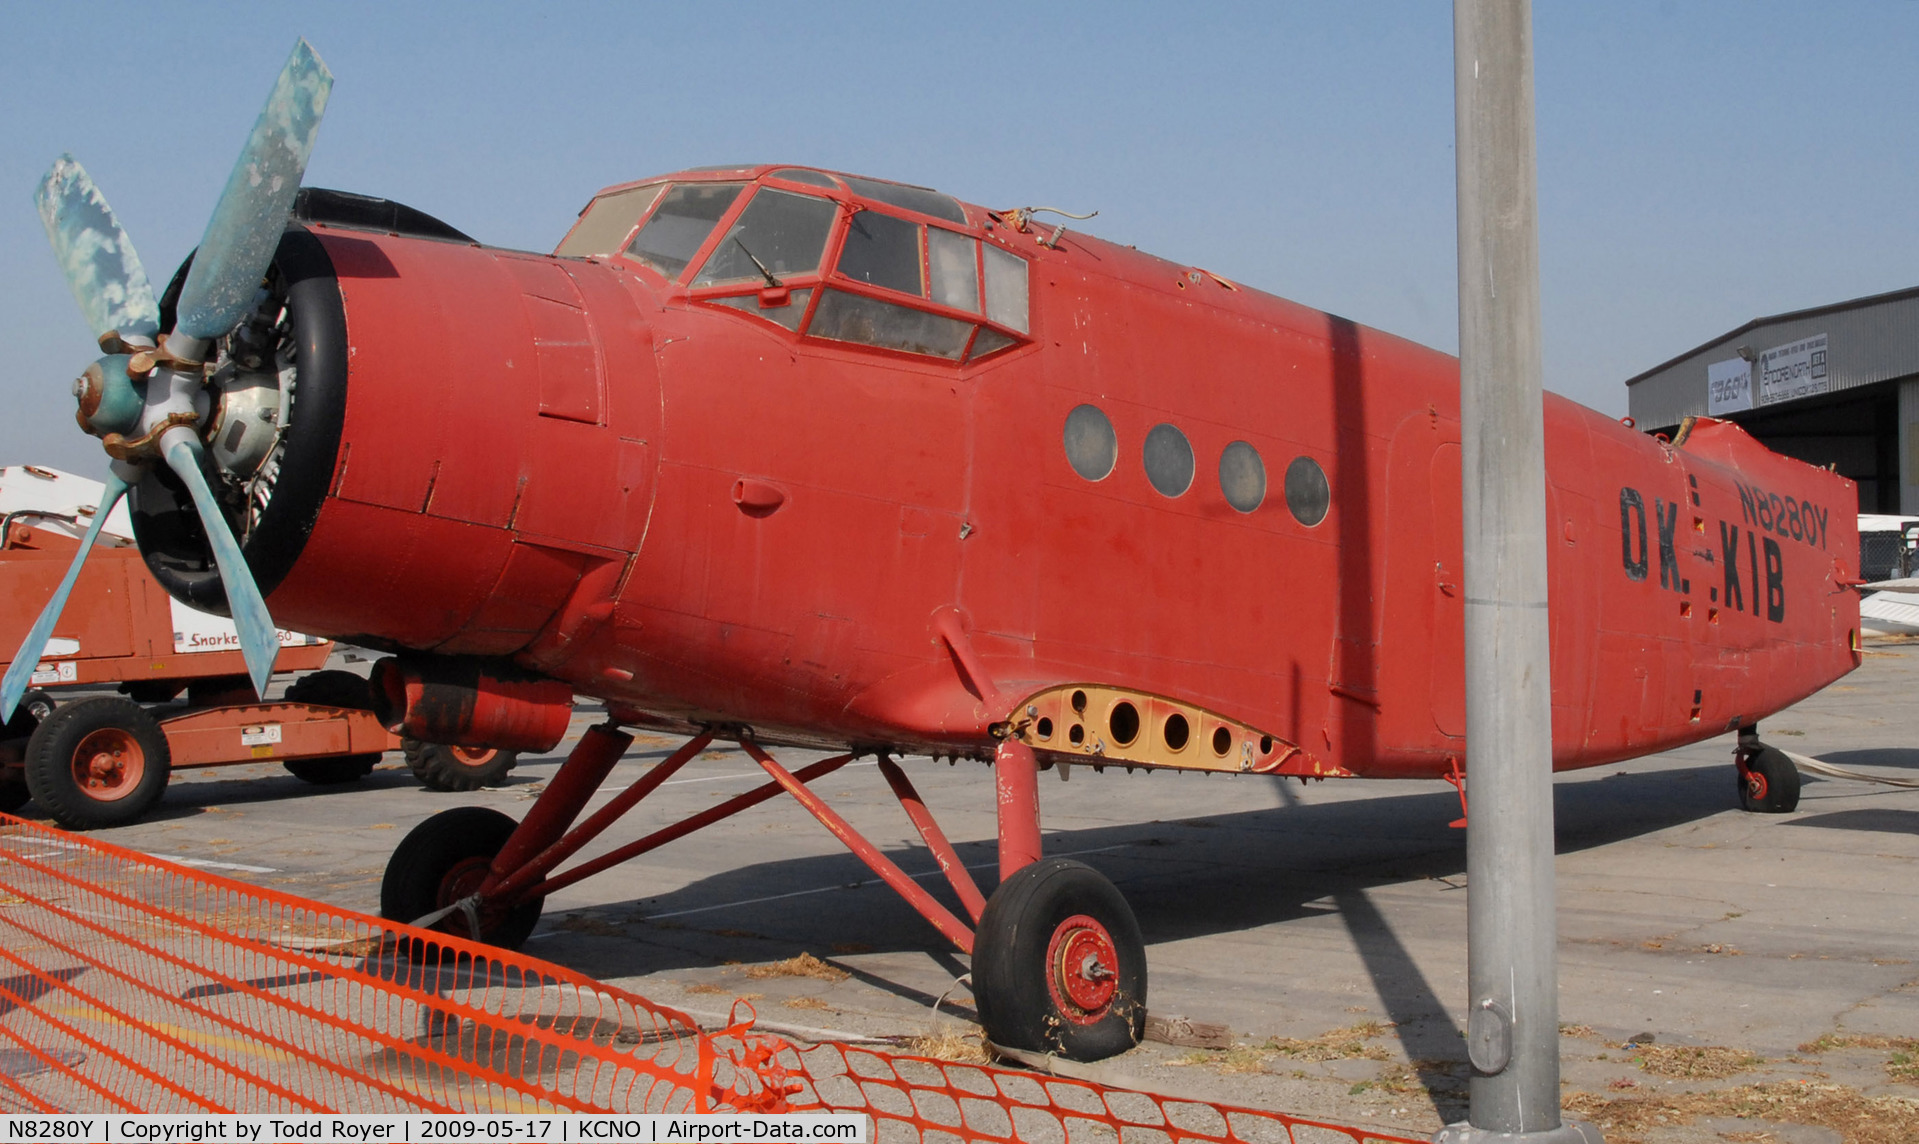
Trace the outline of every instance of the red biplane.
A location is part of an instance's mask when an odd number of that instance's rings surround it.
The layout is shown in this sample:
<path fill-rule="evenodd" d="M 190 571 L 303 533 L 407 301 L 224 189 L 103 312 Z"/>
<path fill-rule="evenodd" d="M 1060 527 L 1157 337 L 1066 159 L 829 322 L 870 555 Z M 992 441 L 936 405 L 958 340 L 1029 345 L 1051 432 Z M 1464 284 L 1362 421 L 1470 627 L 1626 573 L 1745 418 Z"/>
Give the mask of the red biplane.
<path fill-rule="evenodd" d="M 306 630 L 392 651 L 375 671 L 393 725 L 418 738 L 547 750 L 561 739 L 575 692 L 605 701 L 608 720 L 587 732 L 522 822 L 470 807 L 427 819 L 395 851 L 382 890 L 382 911 L 513 945 L 531 930 L 545 894 L 784 791 L 838 835 L 972 961 L 980 1014 L 993 1041 L 1094 1059 L 1133 1044 L 1144 1019 L 1146 970 L 1139 928 L 1116 888 L 1087 866 L 1042 855 L 1036 775 L 1049 766 L 1170 768 L 1239 774 L 1458 778 L 1469 767 L 1464 734 L 1458 364 L 1452 357 L 1018 210 L 988 210 L 921 187 L 791 165 L 709 168 L 612 187 L 594 197 L 553 255 L 492 248 L 397 203 L 296 188 L 326 89 L 324 68 L 300 45 L 197 252 L 151 310 L 137 310 L 125 237 L 70 160 L 48 177 L 49 230 L 109 352 L 78 385 L 84 427 L 104 438 L 153 573 L 181 598 Z M 1858 664 L 1856 495 L 1849 481 L 1767 451 L 1732 424 L 1699 419 L 1665 442 L 1552 396 L 1547 399 L 1554 769 L 1592 766 L 1740 730 L 1739 787 L 1748 809 L 1779 810 L 1796 800 L 1796 772 L 1755 737 L 1756 723 Z M 568 859 L 716 738 L 737 740 L 770 775 L 762 788 L 562 871 Z M 915 754 L 990 762 L 998 801 L 1001 882 L 989 897 L 976 888 L 895 759 Z M 871 754 L 952 883 L 957 912 L 921 889 L 806 786 L 858 756 Z M 676 727 L 694 738 L 586 821 L 574 823 L 630 739 L 621 726 Z M 794 772 L 767 753 L 777 744 L 841 752 Z"/>

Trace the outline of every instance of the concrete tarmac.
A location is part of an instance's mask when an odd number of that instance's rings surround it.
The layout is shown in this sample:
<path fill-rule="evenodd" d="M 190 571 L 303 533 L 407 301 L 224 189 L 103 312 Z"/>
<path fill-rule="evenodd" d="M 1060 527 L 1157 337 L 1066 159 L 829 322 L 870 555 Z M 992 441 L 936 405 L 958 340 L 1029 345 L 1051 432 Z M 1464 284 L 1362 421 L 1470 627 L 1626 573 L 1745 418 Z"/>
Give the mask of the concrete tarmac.
<path fill-rule="evenodd" d="M 1661 755 L 1565 775 L 1556 784 L 1563 1075 L 1569 1102 L 1619 1141 L 1919 1139 L 1919 1042 L 1919 892 L 1919 791 L 1808 776 L 1797 812 L 1762 816 L 1738 809 L 1729 736 Z M 1041 775 L 1046 852 L 1079 857 L 1111 878 L 1134 906 L 1149 946 L 1151 1012 L 1230 1028 L 1234 1047 L 1208 1050 L 1151 1043 L 1104 1066 L 1123 1082 L 1311 1115 L 1375 1122 L 1417 1136 L 1464 1115 L 1465 851 L 1458 795 L 1439 782 L 1204 777 L 1073 768 L 1069 782 Z M 751 995 L 763 1022 L 804 1036 L 908 1037 L 967 1029 L 966 962 L 796 804 L 781 798 L 555 895 L 526 951 L 716 1022 L 736 995 Z M 457 796 L 422 789 L 395 753 L 360 784 L 309 787 L 273 763 L 180 772 L 148 821 L 99 833 L 111 841 L 335 904 L 377 913 L 380 876 L 392 848 L 419 820 L 456 805 L 487 805 L 519 818 L 597 711 L 582 709 L 558 752 L 523 760 L 501 788 Z M 1768 742 L 1866 772 L 1919 779 L 1919 642 L 1872 643 L 1860 671 L 1761 726 Z M 906 770 L 985 887 L 996 870 L 990 769 L 910 759 Z M 764 774 L 737 748 L 712 748 L 584 853 L 592 855 L 759 785 Z M 869 759 L 815 784 L 834 806 L 940 898 L 954 900 Z M 594 805 L 637 778 L 678 741 L 641 734 Z M 748 974 L 805 951 L 846 971 L 843 979 Z M 777 751 L 791 767 L 822 756 Z"/>

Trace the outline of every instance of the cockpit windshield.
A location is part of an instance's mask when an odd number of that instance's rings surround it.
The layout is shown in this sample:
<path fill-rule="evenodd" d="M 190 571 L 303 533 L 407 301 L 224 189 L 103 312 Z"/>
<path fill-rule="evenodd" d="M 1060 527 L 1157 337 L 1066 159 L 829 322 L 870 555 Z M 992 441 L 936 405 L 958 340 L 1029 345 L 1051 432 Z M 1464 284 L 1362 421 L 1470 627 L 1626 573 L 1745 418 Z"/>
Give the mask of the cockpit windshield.
<path fill-rule="evenodd" d="M 683 271 L 722 217 L 744 189 L 744 183 L 694 183 L 674 185 L 625 251 L 629 255 L 671 279 Z"/>
<path fill-rule="evenodd" d="M 573 228 L 553 252 L 558 256 L 583 257 L 615 254 L 620 251 L 640 219 L 664 190 L 664 184 L 657 183 L 603 194 L 592 201 Z"/>
<path fill-rule="evenodd" d="M 787 276 L 817 272 L 835 216 L 836 205 L 829 200 L 768 188 L 760 188 L 735 221 L 692 283 L 695 287 L 753 280 L 769 286 L 781 285 Z"/>

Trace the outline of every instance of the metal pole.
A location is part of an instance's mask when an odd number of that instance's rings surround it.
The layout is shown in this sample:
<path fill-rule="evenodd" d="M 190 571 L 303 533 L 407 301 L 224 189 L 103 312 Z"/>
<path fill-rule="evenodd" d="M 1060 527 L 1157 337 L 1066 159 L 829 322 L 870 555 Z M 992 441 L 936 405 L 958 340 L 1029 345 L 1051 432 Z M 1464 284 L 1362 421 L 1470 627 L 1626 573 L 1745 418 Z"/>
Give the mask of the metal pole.
<path fill-rule="evenodd" d="M 1598 1131 L 1560 1116 L 1545 491 L 1530 0 L 1455 0 L 1455 57 L 1465 604 L 1466 731 L 1471 801 L 1468 832 L 1469 986 L 1468 1048 L 1473 1067 L 1469 1120 L 1440 1131 L 1437 1141 L 1599 1142 Z"/>

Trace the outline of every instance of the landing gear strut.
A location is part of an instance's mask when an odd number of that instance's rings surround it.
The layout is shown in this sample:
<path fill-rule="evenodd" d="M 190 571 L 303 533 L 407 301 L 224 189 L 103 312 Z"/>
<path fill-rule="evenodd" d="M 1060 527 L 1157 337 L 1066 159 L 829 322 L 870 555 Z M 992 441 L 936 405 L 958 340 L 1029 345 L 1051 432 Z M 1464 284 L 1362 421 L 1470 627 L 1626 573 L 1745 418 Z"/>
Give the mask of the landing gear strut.
<path fill-rule="evenodd" d="M 882 755 L 878 767 L 960 902 L 960 914 L 947 907 L 826 804 L 807 784 L 845 767 L 854 756 L 841 754 L 789 772 L 748 737 L 739 742 L 772 781 L 560 872 L 558 868 L 711 744 L 712 733 L 696 736 L 576 825 L 587 804 L 632 740 L 613 723 L 588 730 L 521 823 L 481 807 L 446 811 L 416 826 L 395 851 L 382 882 L 381 915 L 394 921 L 423 923 L 445 933 L 512 948 L 529 936 L 546 897 L 576 882 L 784 793 L 798 801 L 962 953 L 972 954 L 974 991 L 987 1037 L 995 1043 L 1089 1062 L 1125 1051 L 1141 1040 L 1145 1024 L 1146 962 L 1139 924 L 1116 887 L 1079 861 L 1041 858 L 1036 761 L 1029 746 L 1002 741 L 994 764 L 1002 884 L 986 899 L 900 766 Z M 410 956 L 433 956 L 415 942 Z"/>

